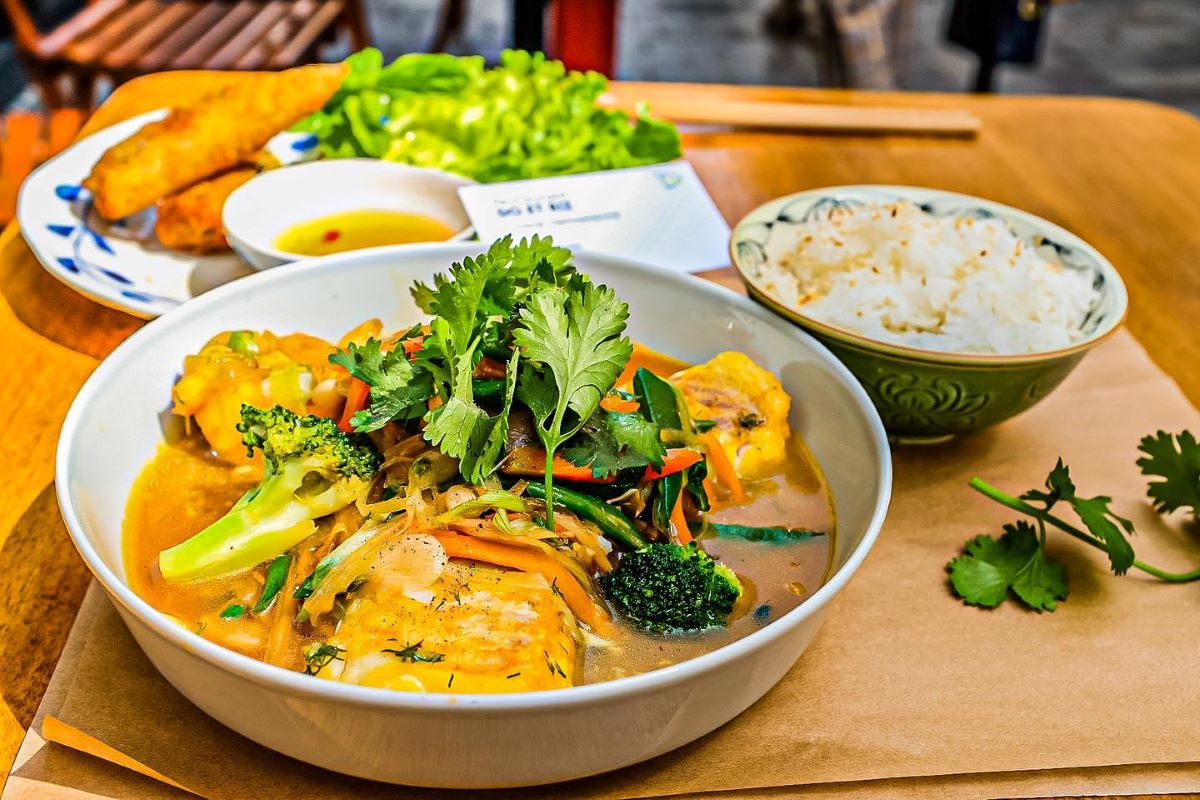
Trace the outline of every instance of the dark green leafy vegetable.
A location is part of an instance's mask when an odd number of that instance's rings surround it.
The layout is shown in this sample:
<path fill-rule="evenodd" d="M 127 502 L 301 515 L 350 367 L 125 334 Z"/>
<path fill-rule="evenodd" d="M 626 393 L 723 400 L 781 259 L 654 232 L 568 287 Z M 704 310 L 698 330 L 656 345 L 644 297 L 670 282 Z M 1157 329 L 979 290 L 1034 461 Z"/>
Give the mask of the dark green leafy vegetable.
<path fill-rule="evenodd" d="M 598 479 L 606 479 L 625 469 L 650 466 L 661 467 L 667 451 L 661 440 L 658 426 L 646 420 L 638 413 L 598 411 L 581 429 L 562 452 L 563 457 L 577 466 L 592 466 L 592 475 Z"/>
<path fill-rule="evenodd" d="M 711 505 L 703 482 L 708 475 L 708 466 L 707 459 L 703 459 L 685 470 L 686 482 L 685 489 L 693 499 L 696 509 L 701 512 L 709 512 Z"/>
<path fill-rule="evenodd" d="M 717 523 L 709 522 L 706 527 L 720 538 L 740 539 L 748 541 L 776 544 L 785 544 L 803 541 L 826 535 L 824 532 L 777 526 L 767 526 L 761 527 L 724 523 Z"/>
<path fill-rule="evenodd" d="M 680 408 L 681 404 L 675 386 L 643 367 L 637 370 L 633 379 L 633 386 L 642 413 L 662 430 L 684 431 L 684 423 Z"/>
<path fill-rule="evenodd" d="M 371 157 L 446 170 L 487 182 L 511 180 L 627 167 L 669 161 L 681 155 L 679 135 L 674 126 L 640 112 L 633 122 L 624 112 L 597 108 L 596 101 L 606 90 L 607 80 L 597 73 L 568 72 L 559 62 L 521 51 L 504 51 L 498 67 L 487 69 L 481 56 L 457 57 L 444 54 L 405 54 L 386 67 L 379 50 L 367 49 L 347 59 L 351 72 L 323 109 L 298 123 L 294 129 L 315 134 L 326 157 Z"/>
<path fill-rule="evenodd" d="M 671 514 L 684 487 L 685 477 L 684 472 L 677 472 L 662 478 L 655 482 L 654 493 L 651 503 L 651 518 L 655 528 L 661 531 L 666 532 L 671 530 Z"/>
<path fill-rule="evenodd" d="M 234 619 L 239 618 L 244 615 L 245 609 L 243 605 L 239 604 L 235 604 L 229 606 L 221 612 L 219 616 L 224 619 Z"/>
<path fill-rule="evenodd" d="M 692 420 L 681 394 L 675 386 L 645 368 L 641 368 L 634 374 L 633 387 L 638 400 L 640 411 L 662 431 L 677 432 L 678 443 L 689 443 L 701 429 L 700 421 Z M 662 479 L 656 488 L 651 508 L 655 528 L 668 532 L 670 514 L 679 493 L 677 482 L 692 498 L 697 510 L 704 512 L 709 510 L 710 502 L 702 482 L 708 475 L 707 460 L 701 460 L 677 477 L 673 475 Z M 703 429 L 712 428 L 711 423 Z"/>

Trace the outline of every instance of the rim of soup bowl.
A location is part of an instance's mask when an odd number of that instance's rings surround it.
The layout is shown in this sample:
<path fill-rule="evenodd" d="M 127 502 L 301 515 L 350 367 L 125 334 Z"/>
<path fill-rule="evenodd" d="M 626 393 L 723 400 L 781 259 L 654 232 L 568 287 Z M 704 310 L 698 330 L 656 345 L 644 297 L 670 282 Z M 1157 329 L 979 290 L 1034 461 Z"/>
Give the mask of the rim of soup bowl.
<path fill-rule="evenodd" d="M 731 263 L 746 287 L 768 307 L 792 323 L 840 342 L 873 352 L 925 363 L 982 368 L 1023 366 L 1051 361 L 1088 351 L 1115 334 L 1128 315 L 1128 291 L 1118 270 L 1097 248 L 1064 227 L 1024 210 L 993 200 L 963 193 L 926 187 L 896 184 L 846 184 L 810 189 L 779 196 L 756 207 L 739 220 L 732 229 L 729 245 Z M 750 226 L 772 221 L 776 209 L 811 198 L 834 197 L 839 195 L 877 195 L 879 200 L 902 199 L 919 202 L 942 198 L 968 201 L 1002 219 L 1017 220 L 1039 230 L 1039 234 L 1078 249 L 1096 264 L 1111 287 L 1118 311 L 1111 320 L 1078 342 L 1061 348 L 1023 353 L 978 353 L 933 349 L 879 339 L 844 326 L 826 322 L 810 316 L 800 307 L 793 307 L 782 302 L 755 277 L 738 253 L 738 246 Z"/>
<path fill-rule="evenodd" d="M 441 709 L 455 714 L 581 706 L 606 701 L 616 696 L 645 694 L 679 682 L 754 652 L 788 633 L 823 607 L 845 587 L 877 540 L 891 500 L 892 462 L 882 421 L 858 381 L 819 341 L 758 304 L 715 283 L 596 251 L 577 250 L 576 255 L 604 262 L 605 267 L 629 273 L 650 272 L 655 278 L 677 284 L 681 290 L 713 295 L 737 310 L 802 340 L 842 382 L 853 395 L 868 424 L 878 463 L 879 489 L 867 528 L 846 560 L 815 593 L 775 621 L 735 641 L 685 661 L 641 674 L 564 688 L 508 693 L 413 693 L 320 680 L 227 649 L 172 622 L 140 596 L 102 559 L 73 505 L 70 464 L 86 409 L 144 348 L 152 346 L 161 332 L 204 313 L 238 291 L 289 280 L 289 276 L 304 272 L 331 271 L 350 262 L 384 260 L 388 254 L 444 253 L 452 259 L 474 254 L 479 244 L 455 242 L 378 248 L 298 261 L 285 269 L 260 272 L 214 289 L 144 326 L 115 348 L 90 376 L 73 401 L 62 426 L 55 459 L 57 499 L 74 546 L 107 594 L 161 638 L 217 667 L 258 684 L 298 696 L 368 707 L 430 711 Z"/>

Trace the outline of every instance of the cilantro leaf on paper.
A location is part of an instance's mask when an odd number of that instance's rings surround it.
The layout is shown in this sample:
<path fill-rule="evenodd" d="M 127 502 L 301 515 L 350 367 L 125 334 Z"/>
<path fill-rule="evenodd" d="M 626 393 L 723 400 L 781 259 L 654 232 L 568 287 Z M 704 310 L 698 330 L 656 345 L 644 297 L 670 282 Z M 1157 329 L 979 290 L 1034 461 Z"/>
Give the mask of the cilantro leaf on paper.
<path fill-rule="evenodd" d="M 1149 482 L 1148 494 L 1159 513 L 1170 513 L 1182 508 L 1190 508 L 1193 518 L 1200 519 L 1200 445 L 1190 432 L 1184 431 L 1174 436 L 1166 431 L 1159 431 L 1153 436 L 1142 438 L 1138 449 L 1147 455 L 1138 460 L 1137 464 L 1145 475 L 1163 479 Z"/>
<path fill-rule="evenodd" d="M 1068 592 L 1064 568 L 1046 558 L 1042 542 L 1034 528 L 1025 521 L 1004 525 L 1004 532 L 999 540 L 987 535 L 978 536 L 966 543 L 965 552 L 947 565 L 951 582 L 956 592 L 966 603 L 990 608 L 998 605 L 1007 597 L 1010 590 L 1026 605 L 1036 611 L 1054 611 L 1058 602 L 1067 598 Z"/>
<path fill-rule="evenodd" d="M 1055 467 L 1049 474 L 1045 484 L 1048 491 L 1032 490 L 1022 495 L 1020 499 L 1039 501 L 1045 504 L 1047 513 L 1058 501 L 1069 503 L 1092 535 L 1104 543 L 1114 575 L 1124 575 L 1133 564 L 1135 558 L 1134 551 L 1125 535 L 1134 533 L 1134 527 L 1131 521 L 1114 513 L 1109 507 L 1113 498 L 1106 496 L 1083 498 L 1078 496 L 1068 468 L 1060 457 Z"/>
<path fill-rule="evenodd" d="M 992 607 L 1003 601 L 1009 590 L 1033 609 L 1053 611 L 1056 602 L 1066 598 L 1066 582 L 1062 568 L 1046 559 L 1044 549 L 1047 530 L 1055 529 L 1107 554 L 1113 574 L 1119 576 L 1134 568 L 1162 582 L 1181 584 L 1200 580 L 1200 568 L 1185 572 L 1171 572 L 1138 560 L 1127 537 L 1135 532 L 1133 522 L 1111 510 L 1111 496 L 1080 497 L 1066 465 L 1060 457 L 1041 487 L 1014 497 L 975 476 L 969 486 L 995 502 L 1037 521 L 1037 531 L 1026 520 L 1004 526 L 1004 533 L 998 541 L 987 535 L 974 538 L 965 547 L 965 553 L 947 564 L 954 591 L 969 604 Z M 1200 445 L 1189 431 L 1173 434 L 1161 431 L 1142 439 L 1137 449 L 1145 455 L 1136 462 L 1144 474 L 1161 480 L 1150 480 L 1148 493 L 1159 513 L 1169 513 L 1181 508 L 1191 508 L 1195 515 L 1200 509 Z M 1054 513 L 1059 504 L 1069 505 L 1083 525 L 1083 529 Z"/>

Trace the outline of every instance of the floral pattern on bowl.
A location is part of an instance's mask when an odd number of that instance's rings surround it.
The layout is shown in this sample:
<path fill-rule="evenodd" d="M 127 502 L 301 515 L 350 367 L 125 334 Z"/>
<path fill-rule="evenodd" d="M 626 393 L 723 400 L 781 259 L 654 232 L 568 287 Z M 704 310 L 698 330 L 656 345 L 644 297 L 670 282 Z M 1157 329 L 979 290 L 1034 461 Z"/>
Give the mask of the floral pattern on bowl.
<path fill-rule="evenodd" d="M 780 198 L 753 211 L 734 228 L 730 245 L 734 264 L 753 298 L 812 333 L 849 367 L 870 395 L 894 440 L 926 442 L 939 441 L 1001 422 L 1033 406 L 1055 389 L 1089 349 L 1115 331 L 1126 313 L 1127 299 L 1124 284 L 1111 264 L 1091 246 L 1060 227 L 1022 211 L 979 198 L 928 189 L 894 186 L 848 186 L 814 190 Z M 930 214 L 999 218 L 1048 260 L 1088 274 L 1101 298 L 1080 323 L 1085 339 L 1071 347 L 1051 352 L 1015 355 L 979 355 L 926 350 L 875 340 L 857 332 L 815 320 L 773 298 L 762 282 L 762 267 L 795 241 L 778 231 L 816 219 L 836 209 L 871 202 L 891 202 L 908 199 Z"/>
<path fill-rule="evenodd" d="M 165 116 L 165 109 L 138 116 L 83 139 L 38 168 L 22 185 L 16 214 L 23 236 L 45 269 L 60 280 L 91 299 L 143 318 L 155 318 L 209 289 L 253 271 L 233 253 L 200 256 L 170 251 L 160 245 L 154 235 L 155 211 L 151 209 L 111 224 L 99 217 L 94 210 L 90 194 L 81 183 L 106 150 L 144 126 Z M 273 138 L 266 148 L 284 164 L 312 158 L 317 141 L 310 135 L 283 133 Z"/>

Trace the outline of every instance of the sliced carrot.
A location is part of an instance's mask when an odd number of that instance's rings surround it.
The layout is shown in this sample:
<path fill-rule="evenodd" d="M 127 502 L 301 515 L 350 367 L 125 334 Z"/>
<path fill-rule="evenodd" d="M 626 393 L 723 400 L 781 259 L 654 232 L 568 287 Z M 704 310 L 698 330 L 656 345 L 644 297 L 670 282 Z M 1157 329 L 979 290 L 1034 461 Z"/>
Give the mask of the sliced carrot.
<path fill-rule="evenodd" d="M 533 446 L 523 446 L 514 449 L 509 452 L 502 466 L 502 470 L 505 474 L 524 477 L 544 477 L 546 454 L 542 448 Z M 611 483 L 613 478 L 599 479 L 595 478 L 590 466 L 577 466 L 560 456 L 554 456 L 552 472 L 556 478 L 579 482 L 602 483 Z"/>
<path fill-rule="evenodd" d="M 670 516 L 679 544 L 685 545 L 691 542 L 693 538 L 683 510 L 683 498 L 684 492 L 680 491 Z"/>
<path fill-rule="evenodd" d="M 640 406 L 637 400 L 633 399 L 627 399 L 618 394 L 614 393 L 605 395 L 600 404 L 601 408 L 607 411 L 618 413 L 632 413 L 638 411 Z"/>
<path fill-rule="evenodd" d="M 348 433 L 353 432 L 352 419 L 357 412 L 365 409 L 369 401 L 370 385 L 358 378 L 352 377 L 346 402 L 337 427 Z"/>
<path fill-rule="evenodd" d="M 585 589 L 567 569 L 547 555 L 522 547 L 516 547 L 469 536 L 445 533 L 434 534 L 450 557 L 474 560 L 543 575 L 560 594 L 577 618 L 599 633 L 603 633 L 612 625 L 608 613 L 596 604 Z"/>
<path fill-rule="evenodd" d="M 419 335 L 408 338 L 402 341 L 403 350 L 406 356 L 411 358 L 422 350 L 424 345 L 425 335 Z"/>
<path fill-rule="evenodd" d="M 631 355 L 622 373 L 618 378 L 615 385 L 623 388 L 628 386 L 632 381 L 634 375 L 639 368 L 645 367 L 655 374 L 665 378 L 692 365 L 688 363 L 654 350 L 639 342 L 634 342 Z"/>
<path fill-rule="evenodd" d="M 728 490 L 734 499 L 740 501 L 745 499 L 745 493 L 735 469 L 727 454 L 716 435 L 711 431 L 701 435 L 702 440 L 706 446 L 709 461 L 718 477 Z"/>
<path fill-rule="evenodd" d="M 647 468 L 645 475 L 645 480 L 653 480 L 680 472 L 703 460 L 704 456 L 700 452 L 686 448 L 675 448 L 667 451 L 663 466 L 657 469 L 652 466 Z"/>
<path fill-rule="evenodd" d="M 524 477 L 540 477 L 544 475 L 546 454 L 543 449 L 533 446 L 523 446 L 510 451 L 501 469 L 505 474 Z M 644 476 L 644 480 L 653 480 L 682 471 L 703 460 L 703 454 L 687 448 L 668 449 L 662 468 L 647 467 Z M 557 454 L 553 460 L 552 472 L 556 478 L 578 482 L 608 484 L 614 482 L 616 475 L 597 479 L 594 475 L 591 466 L 578 466 Z"/>

